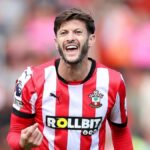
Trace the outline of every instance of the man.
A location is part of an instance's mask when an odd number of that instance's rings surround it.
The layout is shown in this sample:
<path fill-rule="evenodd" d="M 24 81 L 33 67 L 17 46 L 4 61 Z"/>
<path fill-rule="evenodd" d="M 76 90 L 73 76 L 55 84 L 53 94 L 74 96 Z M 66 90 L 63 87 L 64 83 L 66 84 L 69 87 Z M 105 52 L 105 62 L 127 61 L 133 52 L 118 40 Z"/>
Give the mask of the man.
<path fill-rule="evenodd" d="M 106 119 L 109 123 L 111 128 L 113 142 L 115 150 L 132 150 L 132 144 L 129 130 L 127 126 L 127 119 L 125 86 L 121 74 L 102 65 L 95 62 L 96 61 L 88 57 L 88 51 L 93 46 L 95 39 L 95 29 L 94 22 L 91 16 L 75 8 L 74 9 L 70 9 L 63 12 L 56 17 L 54 24 L 54 30 L 56 37 L 56 46 L 60 54 L 60 58 L 36 67 L 28 67 L 18 79 L 16 83 L 15 98 L 13 105 L 13 111 L 11 117 L 10 129 L 7 140 L 11 148 L 16 150 L 25 149 L 39 149 L 45 150 L 49 149 L 64 150 L 68 149 L 69 150 L 90 149 L 94 150 L 99 149 L 103 150 L 105 143 L 105 133 Z"/>

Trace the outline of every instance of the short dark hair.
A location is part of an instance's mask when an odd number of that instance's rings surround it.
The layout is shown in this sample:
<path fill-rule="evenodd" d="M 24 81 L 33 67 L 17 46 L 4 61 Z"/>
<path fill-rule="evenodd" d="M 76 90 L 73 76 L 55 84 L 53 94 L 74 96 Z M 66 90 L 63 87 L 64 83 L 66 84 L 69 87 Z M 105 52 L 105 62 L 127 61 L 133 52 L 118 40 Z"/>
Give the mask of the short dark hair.
<path fill-rule="evenodd" d="M 85 23 L 87 30 L 90 34 L 93 34 L 95 31 L 95 26 L 93 18 L 87 13 L 86 13 L 79 9 L 75 8 L 71 8 L 71 9 L 66 10 L 56 16 L 54 23 L 54 29 L 55 35 L 57 35 L 57 31 L 59 30 L 62 23 L 70 20 L 75 19 L 83 21 Z"/>

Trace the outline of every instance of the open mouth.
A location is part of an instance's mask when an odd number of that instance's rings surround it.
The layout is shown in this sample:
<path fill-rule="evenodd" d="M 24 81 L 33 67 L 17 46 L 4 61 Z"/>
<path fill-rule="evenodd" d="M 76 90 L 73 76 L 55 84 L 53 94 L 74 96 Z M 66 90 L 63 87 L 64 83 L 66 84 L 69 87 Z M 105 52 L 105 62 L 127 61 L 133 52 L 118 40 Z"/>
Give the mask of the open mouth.
<path fill-rule="evenodd" d="M 76 44 L 69 44 L 71 45 L 67 45 L 66 44 L 65 49 L 67 56 L 72 57 L 77 56 L 77 55 L 79 52 L 79 46 Z"/>
<path fill-rule="evenodd" d="M 76 45 L 68 45 L 64 48 L 68 51 L 73 51 L 78 49 L 78 46 Z"/>

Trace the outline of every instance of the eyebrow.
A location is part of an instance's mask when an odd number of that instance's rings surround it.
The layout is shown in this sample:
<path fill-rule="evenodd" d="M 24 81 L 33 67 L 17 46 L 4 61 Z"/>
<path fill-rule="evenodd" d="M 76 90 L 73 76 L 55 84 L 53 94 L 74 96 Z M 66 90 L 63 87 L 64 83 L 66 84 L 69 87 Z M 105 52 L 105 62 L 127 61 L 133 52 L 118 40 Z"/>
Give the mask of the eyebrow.
<path fill-rule="evenodd" d="M 60 29 L 59 32 L 66 31 L 68 31 L 68 29 L 66 28 L 64 29 Z M 76 30 L 82 30 L 83 32 L 83 29 L 81 28 L 77 28 L 73 29 L 73 31 Z"/>

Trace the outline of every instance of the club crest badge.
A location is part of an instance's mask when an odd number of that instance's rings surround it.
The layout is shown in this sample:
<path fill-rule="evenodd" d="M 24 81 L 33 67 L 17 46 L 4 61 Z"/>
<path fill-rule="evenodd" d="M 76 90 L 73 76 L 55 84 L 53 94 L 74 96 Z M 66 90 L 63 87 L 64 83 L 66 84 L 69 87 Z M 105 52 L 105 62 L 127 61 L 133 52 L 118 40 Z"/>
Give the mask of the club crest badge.
<path fill-rule="evenodd" d="M 89 96 L 91 99 L 90 107 L 91 106 L 93 108 L 98 108 L 102 106 L 101 101 L 101 97 L 102 99 L 104 95 L 98 92 L 100 91 L 96 90 L 94 92 L 93 90 L 93 94 L 92 92 Z"/>

